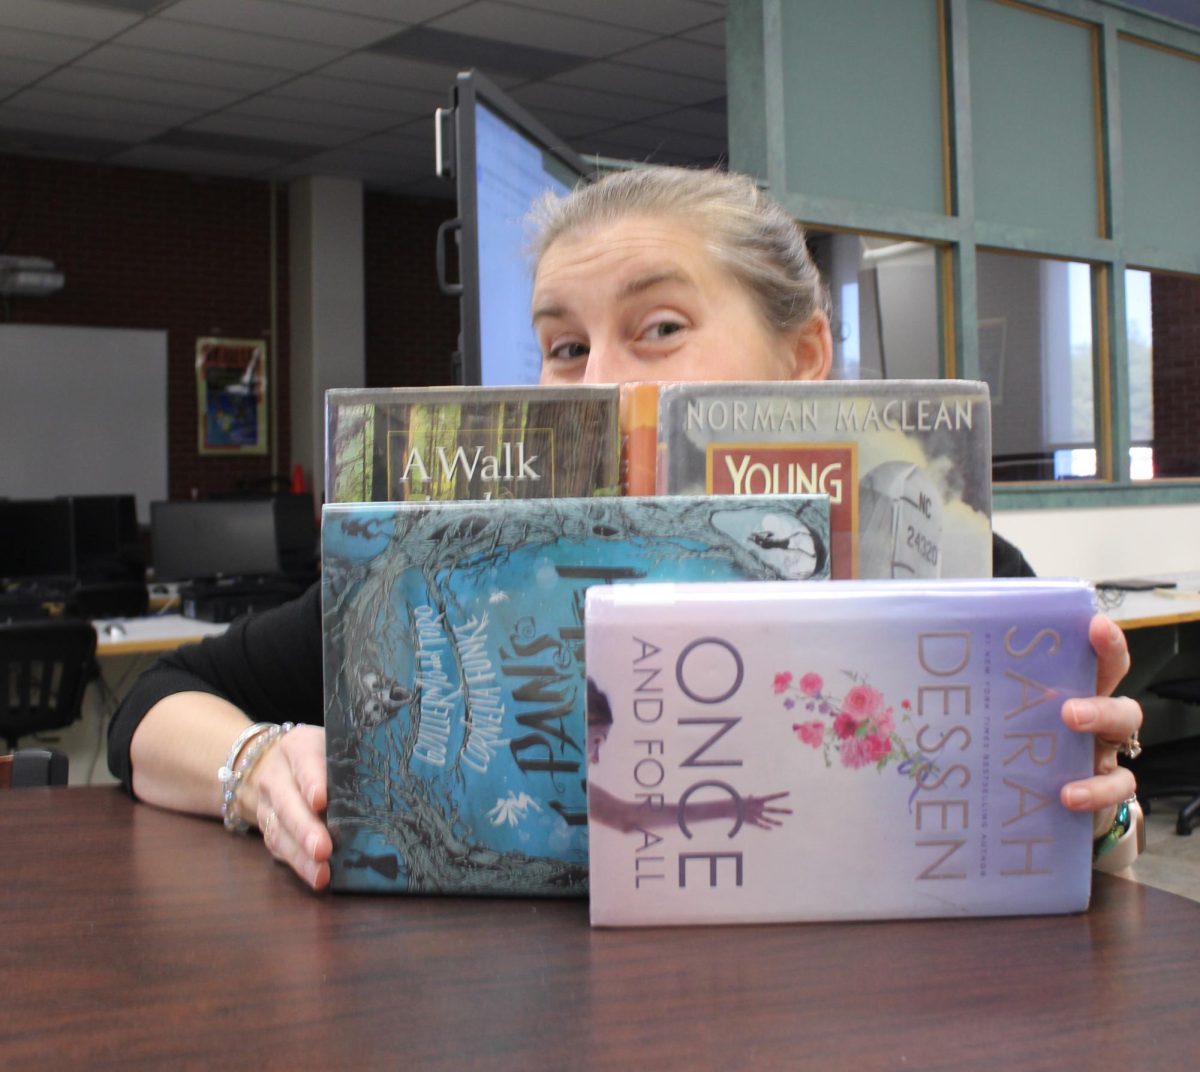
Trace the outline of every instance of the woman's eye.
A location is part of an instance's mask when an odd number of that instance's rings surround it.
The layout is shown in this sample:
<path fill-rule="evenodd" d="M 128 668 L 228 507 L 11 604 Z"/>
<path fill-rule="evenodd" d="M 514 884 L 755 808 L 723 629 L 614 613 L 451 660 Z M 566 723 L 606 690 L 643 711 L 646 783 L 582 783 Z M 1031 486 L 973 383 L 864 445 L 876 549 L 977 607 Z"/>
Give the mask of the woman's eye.
<path fill-rule="evenodd" d="M 685 324 L 675 321 L 662 321 L 651 324 L 641 336 L 648 341 L 662 341 L 668 339 L 684 330 Z"/>
<path fill-rule="evenodd" d="M 575 341 L 558 343 L 548 349 L 547 356 L 552 359 L 572 359 L 587 358 L 589 351 L 587 344 Z"/>

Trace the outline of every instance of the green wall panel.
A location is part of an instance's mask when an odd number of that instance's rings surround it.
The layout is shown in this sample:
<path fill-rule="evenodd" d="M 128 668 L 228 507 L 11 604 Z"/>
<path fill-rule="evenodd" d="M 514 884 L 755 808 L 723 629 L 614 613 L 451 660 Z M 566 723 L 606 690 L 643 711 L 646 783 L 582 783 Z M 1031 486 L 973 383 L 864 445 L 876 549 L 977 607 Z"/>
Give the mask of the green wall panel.
<path fill-rule="evenodd" d="M 943 209 L 943 166 L 937 0 L 841 0 L 836 5 L 818 0 L 779 0 L 780 38 L 768 43 L 767 75 L 781 78 L 784 144 L 785 190 L 805 195 L 940 213 Z M 775 70 L 769 53 L 777 48 Z"/>
<path fill-rule="evenodd" d="M 968 8 L 969 28 L 972 153 L 976 217 L 981 220 L 1039 228 L 1061 239 L 1097 237 L 1099 232 L 1093 32 L 1086 27 L 992 0 L 972 0 Z"/>
<path fill-rule="evenodd" d="M 1124 175 L 1123 224 L 1125 247 L 1153 247 L 1194 255 L 1200 246 L 1200 62 L 1123 38 L 1118 45 L 1121 129 Z"/>

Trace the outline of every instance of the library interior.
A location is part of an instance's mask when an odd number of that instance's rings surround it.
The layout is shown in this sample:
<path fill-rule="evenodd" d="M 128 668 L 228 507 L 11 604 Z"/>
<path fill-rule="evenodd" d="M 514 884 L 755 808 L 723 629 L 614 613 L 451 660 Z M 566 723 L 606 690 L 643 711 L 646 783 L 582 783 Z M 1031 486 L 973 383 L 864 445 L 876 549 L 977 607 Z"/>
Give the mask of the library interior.
<path fill-rule="evenodd" d="M 1190 1000 L 1200 941 L 1200 351 L 1200 2 L 1188 0 L 0 0 L 0 791 L 6 882 L 0 917 L 10 945 L 0 1048 L 20 1068 L 53 1054 L 91 1067 L 126 1052 L 150 1064 L 216 1059 L 233 1033 L 237 1064 L 417 1061 L 423 1067 L 610 1066 L 635 1060 L 712 1067 L 898 1067 L 1070 1067 L 1086 1059 L 1191 1068 L 1200 1040 Z M 529 317 L 569 322 L 562 301 L 534 302 L 537 204 L 660 166 L 745 174 L 801 228 L 829 329 L 828 383 L 682 385 L 648 370 L 641 383 L 565 385 L 542 371 L 560 349 L 588 350 L 575 326 L 549 355 Z M 1138 789 L 1097 837 L 1057 802 L 1068 769 L 1059 706 L 1094 690 L 1009 672 L 956 694 L 933 651 L 923 592 L 993 586 L 992 548 L 1027 565 L 1031 593 L 1081 590 L 1123 633 L 1130 664 L 1105 687 L 1144 719 L 1118 750 Z M 914 589 L 904 629 L 867 622 L 832 678 L 836 627 L 761 682 L 751 673 L 784 634 L 719 611 L 679 653 L 664 709 L 679 725 L 642 731 L 645 679 L 598 613 L 612 602 L 635 622 L 681 622 L 691 580 Z M 734 881 L 703 835 L 753 844 L 846 913 L 805 917 L 799 892 L 777 914 L 711 927 L 606 883 L 608 919 L 648 918 L 652 927 L 588 926 L 588 816 L 610 871 L 652 887 L 654 846 L 697 836 L 672 885 Z M 121 724 L 121 710 L 194 694 L 225 705 L 210 777 L 162 795 Z M 328 747 L 313 810 L 327 797 L 333 892 L 314 893 L 285 865 L 291 803 L 256 788 L 272 752 L 294 758 L 316 722 Z M 753 795 L 736 794 L 735 723 L 719 703 L 759 687 L 796 759 L 853 782 L 776 787 L 771 745 Z M 900 856 L 842 834 L 891 790 L 926 856 L 922 909 L 881 911 Z M 1049 843 L 1063 873 L 1036 873 L 1084 908 L 965 907 L 987 881 L 1015 891 Z M 320 629 L 279 633 L 268 666 L 216 659 L 301 606 Z M 944 709 L 932 722 L 929 680 L 892 697 L 892 635 L 907 632 Z M 658 619 L 622 580 L 678 582 Z M 541 257 L 604 235 L 615 215 L 547 239 Z M 1093 855 L 1123 841 L 1137 858 L 1117 875 L 1092 870 Z M 325 700 L 311 721 L 292 701 L 311 679 Z M 654 798 L 672 814 L 670 834 L 642 817 Z M 263 693 L 269 721 L 227 699 Z M 1050 697 L 1053 725 L 1020 723 Z M 625 294 L 660 286 L 667 270 L 631 282 Z M 584 671 L 584 634 L 605 645 Z M 1003 870 L 1014 837 L 1025 863 Z M 1034 775 L 1055 764 L 1052 793 Z"/>

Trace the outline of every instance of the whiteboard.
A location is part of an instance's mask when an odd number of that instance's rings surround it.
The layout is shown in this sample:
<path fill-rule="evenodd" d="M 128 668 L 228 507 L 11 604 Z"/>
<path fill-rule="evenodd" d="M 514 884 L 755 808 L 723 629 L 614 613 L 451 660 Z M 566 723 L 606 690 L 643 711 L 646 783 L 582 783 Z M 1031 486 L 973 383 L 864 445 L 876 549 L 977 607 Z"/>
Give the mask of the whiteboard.
<path fill-rule="evenodd" d="M 149 502 L 167 498 L 167 333 L 163 331 L 0 324 L 0 497 L 39 498 L 75 494 L 135 494 L 140 522 L 149 524 Z"/>

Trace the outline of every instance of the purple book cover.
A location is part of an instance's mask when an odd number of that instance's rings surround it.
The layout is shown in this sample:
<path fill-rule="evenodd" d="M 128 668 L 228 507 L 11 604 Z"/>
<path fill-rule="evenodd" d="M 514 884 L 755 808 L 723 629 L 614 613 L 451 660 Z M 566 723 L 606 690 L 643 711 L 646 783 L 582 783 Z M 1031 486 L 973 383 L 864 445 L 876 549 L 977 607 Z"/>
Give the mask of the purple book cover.
<path fill-rule="evenodd" d="M 1090 895 L 1091 815 L 1068 812 L 1060 803 L 1061 786 L 1092 773 L 1092 739 L 1066 729 L 1059 712 L 1065 699 L 1095 692 L 1095 659 L 1086 634 L 1093 609 L 1091 588 L 1081 581 L 941 581 L 617 585 L 589 590 L 586 608 L 589 757 L 588 787 L 592 923 L 604 926 L 1062 913 L 1086 909 Z"/>

